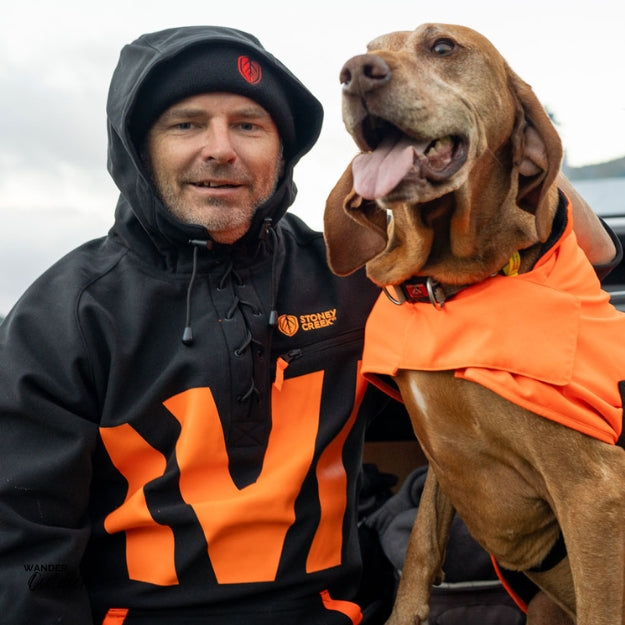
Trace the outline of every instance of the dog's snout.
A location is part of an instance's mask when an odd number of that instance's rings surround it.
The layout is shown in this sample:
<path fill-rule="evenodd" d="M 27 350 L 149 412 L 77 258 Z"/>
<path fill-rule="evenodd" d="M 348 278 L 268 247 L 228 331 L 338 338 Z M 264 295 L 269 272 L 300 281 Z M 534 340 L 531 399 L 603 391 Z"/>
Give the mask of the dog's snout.
<path fill-rule="evenodd" d="M 343 90 L 348 93 L 363 94 L 378 88 L 390 80 L 391 76 L 391 70 L 385 61 L 380 56 L 369 54 L 354 57 L 345 63 L 340 74 L 340 81 L 343 86 Z"/>

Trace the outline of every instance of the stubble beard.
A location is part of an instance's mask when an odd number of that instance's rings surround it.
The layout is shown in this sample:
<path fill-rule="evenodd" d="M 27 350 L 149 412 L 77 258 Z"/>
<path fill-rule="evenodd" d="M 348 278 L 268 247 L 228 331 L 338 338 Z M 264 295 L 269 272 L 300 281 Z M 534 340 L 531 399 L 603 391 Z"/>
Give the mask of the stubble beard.
<path fill-rule="evenodd" d="M 266 203 L 275 194 L 279 181 L 279 173 L 276 172 L 273 183 L 268 193 L 254 201 L 251 206 L 243 205 L 233 205 L 228 200 L 219 198 L 208 198 L 202 203 L 191 206 L 181 198 L 179 194 L 168 185 L 160 185 L 152 174 L 152 182 L 162 203 L 169 212 L 182 223 L 202 226 L 210 233 L 218 238 L 219 233 L 229 230 L 237 230 L 245 233 L 249 228 L 254 216 L 260 207 Z"/>

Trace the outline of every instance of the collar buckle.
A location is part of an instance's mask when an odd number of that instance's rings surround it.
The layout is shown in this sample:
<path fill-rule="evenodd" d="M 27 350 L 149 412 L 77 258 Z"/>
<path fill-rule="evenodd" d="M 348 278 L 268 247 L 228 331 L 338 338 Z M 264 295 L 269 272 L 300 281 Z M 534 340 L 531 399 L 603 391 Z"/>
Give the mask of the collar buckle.
<path fill-rule="evenodd" d="M 416 303 L 421 302 L 430 303 L 437 309 L 441 310 L 444 306 L 446 299 L 446 295 L 442 285 L 429 276 L 427 277 L 415 277 L 398 285 L 391 285 L 391 287 L 383 287 L 384 292 L 391 302 L 397 305 L 401 305 L 405 302 Z M 389 288 L 394 289 L 395 297 L 390 293 Z"/>

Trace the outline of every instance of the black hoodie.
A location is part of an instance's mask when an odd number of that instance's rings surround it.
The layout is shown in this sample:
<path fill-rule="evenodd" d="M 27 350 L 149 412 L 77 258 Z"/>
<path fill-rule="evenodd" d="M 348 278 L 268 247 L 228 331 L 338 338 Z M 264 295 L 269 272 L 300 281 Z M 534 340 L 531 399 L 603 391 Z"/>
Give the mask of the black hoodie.
<path fill-rule="evenodd" d="M 359 608 L 348 602 L 358 585 L 359 565 L 355 503 L 368 398 L 359 370 L 364 322 L 378 291 L 359 273 L 347 279 L 334 277 L 326 266 L 323 238 L 286 211 L 294 199 L 293 165 L 315 143 L 321 124 L 321 107 L 295 77 L 246 33 L 217 27 L 190 27 L 146 35 L 124 49 L 111 84 L 109 100 L 109 169 L 121 192 L 112 229 L 106 237 L 85 244 L 60 260 L 28 289 L 0 327 L 0 622 L 12 625 L 101 623 L 107 613 L 119 623 L 269 624 L 347 624 L 358 621 Z M 156 197 L 128 128 L 137 92 L 158 65 L 185 47 L 204 43 L 227 45 L 235 41 L 280 76 L 294 100 L 296 139 L 275 195 L 259 210 L 247 235 L 233 246 L 212 245 L 204 228 L 184 225 L 171 216 Z"/>

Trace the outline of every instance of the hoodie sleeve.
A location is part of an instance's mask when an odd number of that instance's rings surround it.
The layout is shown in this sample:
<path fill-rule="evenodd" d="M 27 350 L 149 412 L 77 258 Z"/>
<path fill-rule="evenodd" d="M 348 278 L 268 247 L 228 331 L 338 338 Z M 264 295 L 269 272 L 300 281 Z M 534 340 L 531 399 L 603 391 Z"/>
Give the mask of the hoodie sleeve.
<path fill-rule="evenodd" d="M 0 621 L 14 625 L 53 623 L 89 625 L 92 621 L 90 606 L 80 573 L 80 563 L 89 535 L 87 516 L 92 451 L 95 445 L 97 426 L 87 415 L 96 413 L 80 354 L 84 353 L 73 313 L 50 286 L 27 293 L 0 326 L 0 589 Z"/>

